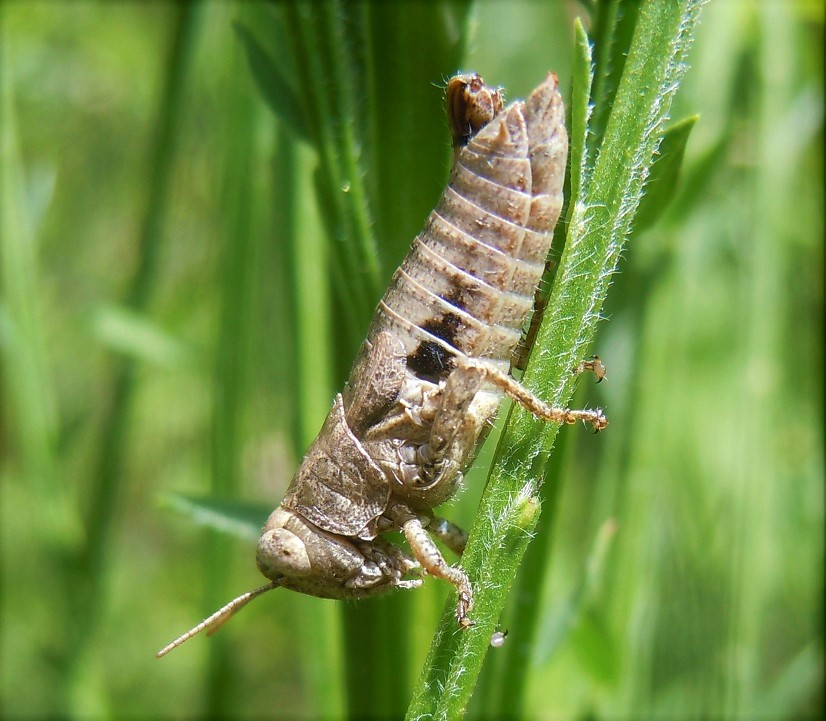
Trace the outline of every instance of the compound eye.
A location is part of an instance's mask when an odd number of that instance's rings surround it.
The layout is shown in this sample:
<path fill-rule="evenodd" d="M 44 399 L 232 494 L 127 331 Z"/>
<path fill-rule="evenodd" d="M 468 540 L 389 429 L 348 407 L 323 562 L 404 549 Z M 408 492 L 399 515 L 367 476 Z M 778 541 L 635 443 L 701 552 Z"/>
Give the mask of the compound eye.
<path fill-rule="evenodd" d="M 311 566 L 305 545 L 299 538 L 283 527 L 264 532 L 259 541 L 257 552 L 257 565 L 264 576 L 272 580 L 276 580 L 282 576 L 307 576 L 311 571 Z"/>

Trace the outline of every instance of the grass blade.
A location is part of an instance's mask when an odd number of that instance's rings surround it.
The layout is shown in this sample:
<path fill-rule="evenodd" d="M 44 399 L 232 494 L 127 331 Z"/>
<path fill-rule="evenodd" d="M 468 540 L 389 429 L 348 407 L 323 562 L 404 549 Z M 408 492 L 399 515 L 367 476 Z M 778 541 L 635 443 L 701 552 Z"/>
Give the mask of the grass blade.
<path fill-rule="evenodd" d="M 641 196 L 645 178 L 657 148 L 661 128 L 682 75 L 702 2 L 686 0 L 682 2 L 652 1 L 643 5 L 592 177 L 574 206 L 567 242 L 553 288 L 549 307 L 537 338 L 535 357 L 522 381 L 555 405 L 567 405 L 575 385 L 572 371 L 587 352 L 604 297 Z M 451 601 L 446 608 L 407 718 L 457 719 L 462 717 L 510 586 L 538 518 L 539 486 L 558 427 L 537 423 L 523 410 L 514 408 L 505 429 L 462 564 L 476 584 L 475 627 L 463 633 L 456 630 Z"/>

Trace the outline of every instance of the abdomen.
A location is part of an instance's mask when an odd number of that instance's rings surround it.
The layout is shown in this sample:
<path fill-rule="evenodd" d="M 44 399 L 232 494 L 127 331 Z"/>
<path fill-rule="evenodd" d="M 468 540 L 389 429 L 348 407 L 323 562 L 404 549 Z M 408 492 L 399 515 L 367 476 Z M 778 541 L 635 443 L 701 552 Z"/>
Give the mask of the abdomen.
<path fill-rule="evenodd" d="M 397 270 L 373 320 L 369 336 L 387 330 L 401 339 L 406 348 L 408 373 L 424 381 L 439 382 L 452 370 L 456 354 L 485 359 L 506 371 L 532 309 L 535 292 L 543 273 L 555 226 L 562 204 L 562 189 L 567 151 L 563 106 L 555 77 L 550 75 L 525 102 L 517 101 L 506 107 L 456 152 L 449 184 L 401 267 Z"/>

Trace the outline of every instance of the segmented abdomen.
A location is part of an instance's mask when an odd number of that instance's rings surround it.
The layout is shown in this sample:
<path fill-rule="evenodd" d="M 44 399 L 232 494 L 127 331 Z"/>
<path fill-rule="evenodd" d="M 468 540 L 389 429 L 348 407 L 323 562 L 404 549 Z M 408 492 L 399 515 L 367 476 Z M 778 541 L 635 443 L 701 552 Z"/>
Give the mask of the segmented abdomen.
<path fill-rule="evenodd" d="M 567 152 L 563 107 L 555 76 L 551 75 L 524 101 L 511 103 L 473 136 L 464 148 L 457 149 L 448 187 L 392 281 L 379 306 L 369 335 L 388 330 L 405 343 L 408 370 L 424 380 L 439 381 L 451 370 L 456 353 L 487 359 L 506 370 L 533 306 L 534 293 L 542 275 L 562 203 L 562 188 Z"/>

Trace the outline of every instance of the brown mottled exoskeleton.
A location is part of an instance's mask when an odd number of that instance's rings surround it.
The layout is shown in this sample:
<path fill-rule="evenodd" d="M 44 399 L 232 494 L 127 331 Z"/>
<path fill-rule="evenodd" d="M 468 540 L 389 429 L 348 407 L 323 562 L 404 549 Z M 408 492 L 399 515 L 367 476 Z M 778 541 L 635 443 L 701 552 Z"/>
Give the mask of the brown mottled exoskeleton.
<path fill-rule="evenodd" d="M 552 231 L 560 214 L 567 149 L 563 107 L 556 77 L 551 73 L 527 98 L 504 107 L 500 90 L 487 87 L 478 75 L 459 75 L 447 84 L 447 106 L 456 151 L 449 184 L 383 297 L 347 383 L 302 462 L 281 504 L 269 517 L 258 545 L 257 564 L 270 583 L 239 597 L 161 651 L 159 657 L 202 630 L 214 633 L 241 605 L 277 586 L 327 598 L 353 599 L 420 585 L 422 571 L 452 583 L 458 591 L 457 620 L 461 627 L 471 626 L 472 584 L 463 570 L 447 563 L 431 537 L 435 536 L 458 555 L 463 551 L 467 535 L 432 511 L 454 495 L 505 394 L 540 418 L 559 423 L 590 422 L 597 431 L 608 424 L 601 411 L 575 411 L 549 407 L 509 376 L 510 362 L 529 316 L 550 248 Z M 388 531 L 401 531 L 410 547 L 410 554 L 382 537 Z M 597 359 L 579 366 L 605 374 Z"/>

